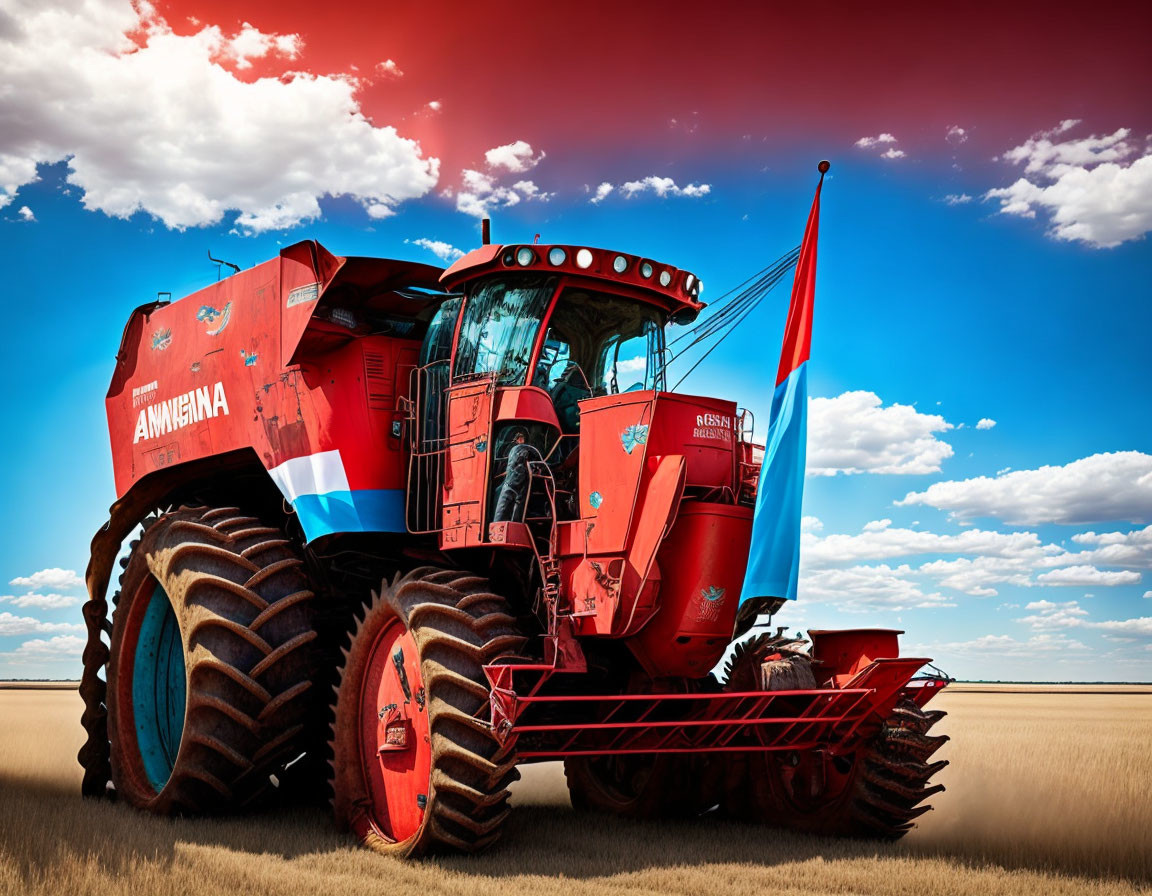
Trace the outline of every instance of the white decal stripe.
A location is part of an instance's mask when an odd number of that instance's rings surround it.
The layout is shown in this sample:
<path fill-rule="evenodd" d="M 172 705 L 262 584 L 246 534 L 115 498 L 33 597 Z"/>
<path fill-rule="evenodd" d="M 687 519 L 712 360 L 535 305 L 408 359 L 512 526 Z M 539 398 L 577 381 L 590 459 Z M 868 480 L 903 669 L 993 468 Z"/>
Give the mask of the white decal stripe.
<path fill-rule="evenodd" d="M 350 490 L 346 473 L 338 449 L 290 459 L 268 471 L 283 494 L 290 502 L 294 502 L 302 495 L 318 495 Z"/>

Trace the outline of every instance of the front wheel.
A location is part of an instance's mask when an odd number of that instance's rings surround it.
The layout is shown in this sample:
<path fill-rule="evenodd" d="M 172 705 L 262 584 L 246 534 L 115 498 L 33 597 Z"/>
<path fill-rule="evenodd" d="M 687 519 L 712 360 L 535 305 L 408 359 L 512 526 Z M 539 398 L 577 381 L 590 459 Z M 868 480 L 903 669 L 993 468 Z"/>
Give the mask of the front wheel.
<path fill-rule="evenodd" d="M 425 567 L 385 584 L 372 598 L 353 634 L 338 684 L 333 727 L 333 808 L 338 824 L 351 830 L 363 844 L 383 853 L 409 857 L 435 851 L 475 852 L 496 841 L 507 813 L 508 786 L 517 776 L 513 746 L 499 744 L 488 723 L 489 691 L 482 666 L 524 645 L 505 599 L 491 592 L 487 580 L 464 572 Z"/>

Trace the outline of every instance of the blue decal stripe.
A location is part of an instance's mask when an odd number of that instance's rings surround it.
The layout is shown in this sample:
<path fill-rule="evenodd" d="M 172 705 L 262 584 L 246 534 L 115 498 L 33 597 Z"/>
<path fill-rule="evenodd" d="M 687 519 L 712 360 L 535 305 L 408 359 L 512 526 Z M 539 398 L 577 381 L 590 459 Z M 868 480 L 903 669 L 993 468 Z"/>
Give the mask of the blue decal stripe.
<path fill-rule="evenodd" d="M 301 495 L 292 503 L 309 542 L 322 536 L 337 533 L 376 532 L 406 532 L 405 511 L 405 493 L 403 489 L 383 489 L 379 490 L 341 490 L 323 494 Z"/>

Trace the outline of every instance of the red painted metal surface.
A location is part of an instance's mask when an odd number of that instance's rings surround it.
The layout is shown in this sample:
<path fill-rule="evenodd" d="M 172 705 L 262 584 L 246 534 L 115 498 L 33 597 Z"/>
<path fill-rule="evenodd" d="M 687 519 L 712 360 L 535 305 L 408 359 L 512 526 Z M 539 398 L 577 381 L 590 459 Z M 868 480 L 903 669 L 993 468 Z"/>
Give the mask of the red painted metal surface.
<path fill-rule="evenodd" d="M 377 637 L 362 686 L 360 700 L 360 737 L 361 761 L 371 805 L 366 812 L 358 815 L 355 823 L 364 828 L 355 832 L 362 838 L 370 831 L 390 841 L 401 842 L 416 834 L 424 819 L 432 759 L 428 715 L 423 706 L 424 688 L 417 645 L 400 619 L 395 619 Z"/>
<path fill-rule="evenodd" d="M 335 256 L 309 241 L 285 249 L 278 258 L 240 272 L 176 302 L 143 306 L 128 321 L 106 403 L 117 493 L 120 497 L 148 476 L 179 476 L 180 465 L 246 448 L 269 470 L 287 461 L 338 450 L 349 491 L 403 491 L 406 478 L 406 449 L 394 432 L 420 343 L 397 332 L 381 336 L 354 322 L 368 311 L 403 319 L 437 298 L 412 300 L 395 291 L 412 286 L 436 290 L 439 269 L 407 262 Z M 329 321 L 337 311 L 352 315 L 350 327 Z"/>
<path fill-rule="evenodd" d="M 725 693 L 583 694 L 549 693 L 547 685 L 559 670 L 548 664 L 485 666 L 492 688 L 492 727 L 503 740 L 516 738 L 518 755 L 523 759 L 552 759 L 566 756 L 645 753 L 748 752 L 821 749 L 833 754 L 850 751 L 860 738 L 872 733 L 891 710 L 925 660 L 921 658 L 878 660 L 855 677 L 851 687 L 795 691 L 760 691 Z"/>
<path fill-rule="evenodd" d="M 887 629 L 851 629 L 847 630 L 813 630 L 809 632 L 812 643 L 812 654 L 815 661 L 814 670 L 820 683 L 830 682 L 842 687 L 875 660 L 899 657 L 898 637 L 903 631 Z"/>

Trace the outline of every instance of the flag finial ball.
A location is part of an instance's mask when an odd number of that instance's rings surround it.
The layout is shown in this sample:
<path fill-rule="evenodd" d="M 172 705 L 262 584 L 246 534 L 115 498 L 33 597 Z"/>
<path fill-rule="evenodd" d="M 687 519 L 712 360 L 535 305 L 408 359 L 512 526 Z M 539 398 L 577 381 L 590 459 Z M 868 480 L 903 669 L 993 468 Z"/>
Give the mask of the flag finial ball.
<path fill-rule="evenodd" d="M 826 160 L 821 160 L 818 165 L 818 169 L 821 174 L 824 174 L 828 172 L 830 168 L 830 162 Z"/>

